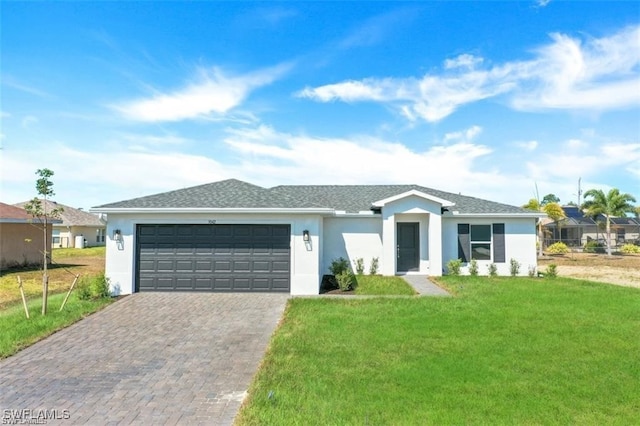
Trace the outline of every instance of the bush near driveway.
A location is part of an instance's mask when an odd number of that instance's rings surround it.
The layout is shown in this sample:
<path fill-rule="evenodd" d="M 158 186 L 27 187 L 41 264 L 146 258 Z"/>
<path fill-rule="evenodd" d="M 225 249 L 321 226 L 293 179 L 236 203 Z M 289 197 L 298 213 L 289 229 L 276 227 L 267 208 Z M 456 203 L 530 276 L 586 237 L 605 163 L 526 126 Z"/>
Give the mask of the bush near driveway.
<path fill-rule="evenodd" d="M 240 425 L 272 424 L 635 424 L 640 416 L 640 370 L 637 355 L 640 351 L 640 290 L 561 278 L 550 280 L 519 277 L 479 278 L 481 277 L 444 277 L 438 281 L 458 296 L 448 298 L 292 299 L 249 391 L 249 397 L 235 422 Z"/>

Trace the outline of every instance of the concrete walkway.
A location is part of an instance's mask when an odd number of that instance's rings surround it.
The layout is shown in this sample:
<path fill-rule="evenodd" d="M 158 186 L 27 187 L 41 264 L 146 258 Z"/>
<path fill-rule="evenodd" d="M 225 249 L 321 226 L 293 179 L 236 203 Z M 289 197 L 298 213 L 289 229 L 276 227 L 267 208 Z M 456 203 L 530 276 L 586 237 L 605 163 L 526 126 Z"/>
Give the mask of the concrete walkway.
<path fill-rule="evenodd" d="M 47 424 L 138 424 L 142 425 L 187 424 L 231 425 L 267 347 L 268 342 L 284 311 L 289 294 L 151 293 L 138 293 L 126 297 L 103 310 L 51 336 L 0 362 L 0 410 L 10 410 L 21 417 L 29 416 L 23 410 L 46 410 L 60 420 L 47 420 Z M 17 418 L 18 423 L 29 419 Z M 3 416 L 11 415 L 3 411 Z"/>
<path fill-rule="evenodd" d="M 421 296 L 450 296 L 450 293 L 433 283 L 429 279 L 426 275 L 404 275 L 401 277 L 410 284 L 416 291 Z"/>

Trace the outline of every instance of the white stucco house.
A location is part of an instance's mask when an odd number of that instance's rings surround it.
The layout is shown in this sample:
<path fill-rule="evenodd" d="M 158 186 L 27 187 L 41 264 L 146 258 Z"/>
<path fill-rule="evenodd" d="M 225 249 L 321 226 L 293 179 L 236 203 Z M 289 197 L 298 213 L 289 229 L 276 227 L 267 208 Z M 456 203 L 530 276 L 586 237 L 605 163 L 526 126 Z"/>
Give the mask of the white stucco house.
<path fill-rule="evenodd" d="M 379 272 L 384 275 L 411 274 L 442 276 L 448 260 L 462 258 L 465 272 L 471 259 L 477 259 L 481 274 L 493 262 L 501 275 L 508 275 L 510 259 L 520 262 L 522 275 L 536 263 L 536 221 L 540 216 L 517 207 L 414 185 L 300 185 L 265 188 L 232 179 L 94 207 L 93 212 L 108 214 L 106 273 L 116 294 L 128 294 L 140 291 L 245 291 L 286 292 L 296 295 L 318 295 L 322 278 L 333 259 L 344 257 L 354 264 L 355 259 L 363 258 L 367 271 L 373 258 L 378 258 Z"/>

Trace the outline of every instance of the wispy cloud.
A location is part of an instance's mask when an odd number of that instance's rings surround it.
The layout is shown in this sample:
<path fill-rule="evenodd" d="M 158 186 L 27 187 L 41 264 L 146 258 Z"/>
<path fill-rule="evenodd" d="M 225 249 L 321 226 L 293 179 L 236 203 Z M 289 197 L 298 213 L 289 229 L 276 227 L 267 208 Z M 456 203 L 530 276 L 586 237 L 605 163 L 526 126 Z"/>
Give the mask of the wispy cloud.
<path fill-rule="evenodd" d="M 603 111 L 640 105 L 640 26 L 630 26 L 608 37 L 579 39 L 561 34 L 551 34 L 551 43 L 534 51 L 534 58 L 526 61 L 512 61 L 485 67 L 483 58 L 465 54 L 445 61 L 443 70 L 440 74 L 431 73 L 419 78 L 370 78 L 362 80 L 352 80 L 315 87 L 306 87 L 295 95 L 322 102 L 337 101 L 351 102 L 370 101 L 394 105 L 399 112 L 412 121 L 420 119 L 430 122 L 436 122 L 455 112 L 460 106 L 484 99 L 501 96 L 513 109 L 529 111 L 553 109 Z"/>
<path fill-rule="evenodd" d="M 12 76 L 3 74 L 1 79 L 2 85 L 22 92 L 42 98 L 52 98 L 53 96 L 47 92 L 33 86 L 20 81 Z"/>
<path fill-rule="evenodd" d="M 32 115 L 29 115 L 24 117 L 21 121 L 21 126 L 26 129 L 39 122 L 38 118 Z"/>
<path fill-rule="evenodd" d="M 341 49 L 348 49 L 356 47 L 371 46 L 383 42 L 390 32 L 397 28 L 399 24 L 405 24 L 416 16 L 416 12 L 415 8 L 401 8 L 382 14 L 376 15 L 361 23 L 350 31 L 346 36 L 337 43 L 337 47 Z"/>
<path fill-rule="evenodd" d="M 112 106 L 127 118 L 132 120 L 148 122 L 179 121 L 189 119 L 203 118 L 212 115 L 222 116 L 241 104 L 252 91 L 262 86 L 267 85 L 279 78 L 290 69 L 291 64 L 284 64 L 243 75 L 229 76 L 217 67 L 210 70 L 199 69 L 197 78 L 191 83 L 180 89 L 167 93 L 159 93 L 149 98 L 135 100 Z"/>

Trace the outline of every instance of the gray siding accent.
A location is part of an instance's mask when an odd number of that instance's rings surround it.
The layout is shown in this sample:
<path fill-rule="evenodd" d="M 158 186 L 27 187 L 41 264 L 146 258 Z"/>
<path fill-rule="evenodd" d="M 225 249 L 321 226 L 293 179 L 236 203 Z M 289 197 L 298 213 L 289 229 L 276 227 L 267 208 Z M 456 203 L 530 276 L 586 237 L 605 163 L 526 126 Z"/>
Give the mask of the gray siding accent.
<path fill-rule="evenodd" d="M 470 250 L 470 224 L 458 224 L 458 258 L 462 260 L 462 262 L 466 263 L 471 259 Z"/>
<path fill-rule="evenodd" d="M 506 262 L 505 236 L 505 223 L 493 223 L 493 259 L 494 263 L 502 263 Z"/>

